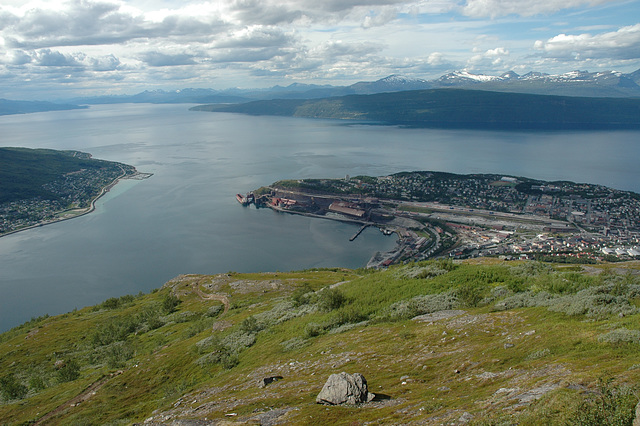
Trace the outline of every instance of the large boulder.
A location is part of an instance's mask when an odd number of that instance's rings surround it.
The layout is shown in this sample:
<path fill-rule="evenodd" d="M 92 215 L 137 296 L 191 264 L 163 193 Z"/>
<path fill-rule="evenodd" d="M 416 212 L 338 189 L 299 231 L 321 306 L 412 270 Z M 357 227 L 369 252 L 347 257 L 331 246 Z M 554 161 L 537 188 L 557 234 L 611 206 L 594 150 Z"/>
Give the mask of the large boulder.
<path fill-rule="evenodd" d="M 372 393 L 368 392 L 367 382 L 363 375 L 358 373 L 350 375 L 345 372 L 338 374 L 331 374 L 323 388 L 316 398 L 317 403 L 330 405 L 349 404 L 353 405 L 361 403 L 365 403 L 371 401 L 376 396 Z"/>

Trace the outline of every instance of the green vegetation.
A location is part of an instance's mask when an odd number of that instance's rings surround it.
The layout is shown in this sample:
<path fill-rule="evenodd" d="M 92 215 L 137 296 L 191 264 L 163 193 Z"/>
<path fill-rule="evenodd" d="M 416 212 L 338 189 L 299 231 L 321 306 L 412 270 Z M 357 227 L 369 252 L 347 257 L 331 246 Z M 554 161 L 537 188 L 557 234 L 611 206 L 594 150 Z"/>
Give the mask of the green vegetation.
<path fill-rule="evenodd" d="M 262 415 L 275 415 L 282 424 L 455 423 L 463 416 L 475 424 L 559 424 L 563 425 L 630 424 L 638 397 L 640 341 L 640 262 L 592 266 L 552 265 L 536 262 L 504 262 L 486 259 L 472 263 L 443 260 L 407 264 L 382 271 L 327 269 L 281 273 L 201 275 L 181 275 L 150 294 L 112 298 L 99 305 L 60 316 L 37 318 L 0 336 L 0 416 L 5 424 L 23 424 L 45 419 L 47 424 L 74 424 L 82 421 L 100 424 L 123 424 L 180 419 L 232 420 L 259 424 Z M 315 404 L 315 397 L 330 374 L 342 371 L 362 373 L 380 398 L 362 407 L 325 407 Z M 259 388 L 258 382 L 273 375 L 283 379 Z"/>
<path fill-rule="evenodd" d="M 236 112 L 255 115 L 271 115 L 339 119 L 353 119 L 422 127 L 518 129 L 563 129 L 640 128 L 640 99 L 628 98 L 585 98 L 454 89 L 434 89 L 432 90 L 408 91 L 367 95 L 352 95 L 333 98 L 306 100 L 284 100 L 258 101 L 235 105 L 204 105 L 191 108 L 192 110 L 207 111 Z"/>

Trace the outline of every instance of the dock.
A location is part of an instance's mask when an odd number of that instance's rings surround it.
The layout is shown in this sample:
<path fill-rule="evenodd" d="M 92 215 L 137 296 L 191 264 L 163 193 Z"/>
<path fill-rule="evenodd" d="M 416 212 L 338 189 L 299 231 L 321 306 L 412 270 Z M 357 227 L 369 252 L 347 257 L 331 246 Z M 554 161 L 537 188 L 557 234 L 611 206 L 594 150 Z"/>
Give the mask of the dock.
<path fill-rule="evenodd" d="M 351 237 L 350 237 L 349 241 L 353 241 L 369 226 L 371 225 L 369 224 L 365 224 Z"/>

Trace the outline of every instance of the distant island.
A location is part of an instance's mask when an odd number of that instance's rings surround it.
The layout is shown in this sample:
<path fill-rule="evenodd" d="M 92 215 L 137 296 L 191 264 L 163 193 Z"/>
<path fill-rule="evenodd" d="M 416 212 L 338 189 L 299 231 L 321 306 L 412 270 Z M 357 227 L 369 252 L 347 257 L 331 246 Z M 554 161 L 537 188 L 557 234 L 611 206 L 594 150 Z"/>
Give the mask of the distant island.
<path fill-rule="evenodd" d="M 192 111 L 228 112 L 249 114 L 363 121 L 414 127 L 523 130 L 616 129 L 640 129 L 640 98 L 592 98 L 511 93 L 457 89 L 432 89 L 361 95 L 354 95 L 317 99 L 279 99 L 258 101 L 231 105 L 206 105 L 191 107 Z"/>
<path fill-rule="evenodd" d="M 45 149 L 10 148 L 0 148 L 0 236 L 28 228 L 71 218 L 93 211 L 95 201 L 120 179 L 129 178 L 147 178 L 149 174 L 138 173 L 134 167 L 120 163 L 94 159 L 89 154 L 77 151 L 61 151 Z"/>
<path fill-rule="evenodd" d="M 640 257 L 640 195 L 599 185 L 568 182 L 547 182 L 528 178 L 489 174 L 462 175 L 438 172 L 421 171 L 400 173 L 381 177 L 359 176 L 342 179 L 308 179 L 280 181 L 254 191 L 246 196 L 238 194 L 238 201 L 245 205 L 252 203 L 279 211 L 362 224 L 361 230 L 351 237 L 353 241 L 366 226 L 375 226 L 387 234 L 396 233 L 399 238 L 396 249 L 388 253 L 377 253 L 369 262 L 368 267 L 384 267 L 393 264 L 439 257 L 464 258 L 492 256 L 533 259 L 557 262 L 586 263 L 635 259 Z"/>

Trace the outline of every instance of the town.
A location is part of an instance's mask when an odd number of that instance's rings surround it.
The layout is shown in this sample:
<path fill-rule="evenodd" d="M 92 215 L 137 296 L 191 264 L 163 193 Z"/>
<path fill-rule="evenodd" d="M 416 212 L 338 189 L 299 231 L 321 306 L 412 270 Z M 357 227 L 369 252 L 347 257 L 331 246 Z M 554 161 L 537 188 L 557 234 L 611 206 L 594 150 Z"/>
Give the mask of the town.
<path fill-rule="evenodd" d="M 279 211 L 357 223 L 363 225 L 353 239 L 367 226 L 375 226 L 385 233 L 398 235 L 398 244 L 392 252 L 374 254 L 367 267 L 383 267 L 392 264 L 438 257 L 466 258 L 485 256 L 498 256 L 504 259 L 525 258 L 568 263 L 592 263 L 640 258 L 640 195 L 598 185 L 567 182 L 546 182 L 520 177 L 485 174 L 464 175 L 436 172 L 404 172 L 384 177 L 357 176 L 340 179 L 309 179 L 280 181 L 237 199 L 243 204 L 255 203 L 259 207 L 265 206 Z"/>
<path fill-rule="evenodd" d="M 0 236 L 37 226 L 68 219 L 87 213 L 93 210 L 95 200 L 104 194 L 120 179 L 128 178 L 133 179 L 143 179 L 149 177 L 149 174 L 138 173 L 134 167 L 119 163 L 102 162 L 100 167 L 83 169 L 68 173 L 53 181 L 47 183 L 42 187 L 50 195 L 46 197 L 39 196 L 17 200 L 0 204 Z"/>

